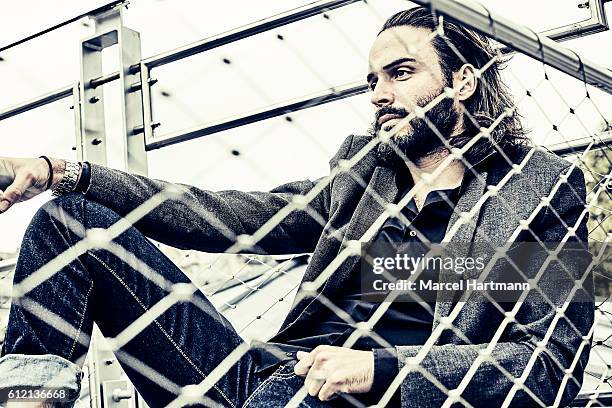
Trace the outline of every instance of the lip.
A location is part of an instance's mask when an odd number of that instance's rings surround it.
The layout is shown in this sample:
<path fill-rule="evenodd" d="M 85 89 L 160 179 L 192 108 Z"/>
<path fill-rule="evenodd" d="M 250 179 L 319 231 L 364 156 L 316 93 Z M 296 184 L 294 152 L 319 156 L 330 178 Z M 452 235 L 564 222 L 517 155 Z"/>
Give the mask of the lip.
<path fill-rule="evenodd" d="M 378 124 L 381 125 L 390 120 L 395 119 L 402 118 L 403 116 L 395 114 L 386 114 L 384 115 L 378 119 Z"/>

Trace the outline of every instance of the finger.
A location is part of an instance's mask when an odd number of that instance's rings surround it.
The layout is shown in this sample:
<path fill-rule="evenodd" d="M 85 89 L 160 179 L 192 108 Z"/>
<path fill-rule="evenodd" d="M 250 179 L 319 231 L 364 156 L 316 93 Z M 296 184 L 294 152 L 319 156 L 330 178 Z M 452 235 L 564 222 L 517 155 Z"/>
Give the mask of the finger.
<path fill-rule="evenodd" d="M 327 401 L 331 399 L 336 393 L 338 390 L 336 386 L 333 383 L 326 381 L 322 387 L 321 388 L 318 394 L 318 398 L 322 401 Z"/>
<path fill-rule="evenodd" d="M 23 173 L 19 173 L 15 178 L 13 182 L 0 196 L 0 212 L 6 212 L 10 207 L 16 203 L 18 203 L 26 189 L 32 185 L 32 177 Z"/>
<path fill-rule="evenodd" d="M 303 376 L 307 375 L 308 371 L 312 365 L 313 361 L 312 355 L 311 357 L 309 353 L 303 353 L 307 355 L 302 355 L 301 359 L 298 361 L 294 367 L 294 372 L 298 375 Z"/>
<path fill-rule="evenodd" d="M 300 360 L 304 358 L 309 356 L 310 354 L 310 353 L 303 351 L 299 350 L 301 351 L 297 351 L 296 356 L 298 360 Z"/>
<path fill-rule="evenodd" d="M 325 383 L 325 379 L 315 378 L 311 377 L 309 381 L 307 376 L 307 378 L 305 382 L 305 384 L 308 390 L 308 394 L 311 396 L 316 397 L 322 387 Z"/>
<path fill-rule="evenodd" d="M 311 368 L 308 373 L 305 382 L 308 391 L 311 396 L 316 396 L 319 392 L 322 386 L 324 385 L 326 377 L 326 373 L 324 370 L 320 369 Z"/>

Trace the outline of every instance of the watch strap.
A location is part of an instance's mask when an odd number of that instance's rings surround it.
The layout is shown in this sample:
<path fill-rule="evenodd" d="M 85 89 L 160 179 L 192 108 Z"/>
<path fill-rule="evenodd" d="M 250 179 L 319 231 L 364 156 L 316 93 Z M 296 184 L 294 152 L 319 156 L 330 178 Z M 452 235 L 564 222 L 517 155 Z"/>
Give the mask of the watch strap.
<path fill-rule="evenodd" d="M 81 164 L 77 162 L 66 160 L 66 165 L 62 179 L 58 185 L 52 190 L 54 196 L 60 196 L 66 194 L 75 190 L 79 177 L 81 170 Z"/>

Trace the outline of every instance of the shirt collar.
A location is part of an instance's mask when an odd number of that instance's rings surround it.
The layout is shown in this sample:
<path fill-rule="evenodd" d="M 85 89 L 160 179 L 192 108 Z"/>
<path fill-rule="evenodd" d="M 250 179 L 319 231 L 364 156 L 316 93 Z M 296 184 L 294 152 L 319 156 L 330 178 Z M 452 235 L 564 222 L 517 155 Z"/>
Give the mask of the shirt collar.
<path fill-rule="evenodd" d="M 454 188 L 435 190 L 432 191 L 427 194 L 425 201 L 421 209 L 422 212 L 425 207 L 437 203 L 443 203 L 453 208 L 456 204 L 460 195 L 460 191 L 463 185 L 461 185 Z M 417 208 L 414 198 L 409 201 L 405 207 L 408 211 L 412 212 L 415 217 L 419 212 Z M 407 189 L 404 194 L 408 192 Z"/>
<path fill-rule="evenodd" d="M 454 188 L 434 190 L 428 193 L 422 208 L 432 203 L 445 200 L 440 193 L 444 193 L 450 199 L 453 204 L 456 204 L 467 185 L 468 180 L 475 176 L 488 160 L 498 153 L 495 148 L 473 164 L 467 164 L 464 162 L 466 166 L 460 185 Z M 395 178 L 399 193 L 399 200 L 408 193 L 413 184 L 411 175 L 408 169 L 406 168 L 400 172 L 396 172 Z M 413 197 L 405 207 L 415 214 L 419 214 Z M 401 178 L 402 174 L 407 177 Z"/>
<path fill-rule="evenodd" d="M 494 148 L 481 158 L 480 158 L 474 163 L 467 163 L 464 161 L 465 168 L 463 177 L 459 186 L 455 188 L 451 188 L 443 190 L 438 190 L 436 191 L 458 190 L 459 195 L 463 192 L 468 180 L 481 170 L 487 161 L 500 153 Z M 400 193 L 400 197 L 402 197 L 409 191 L 413 184 L 412 177 L 408 169 L 404 166 L 401 171 L 396 172 L 395 176 L 397 188 Z"/>

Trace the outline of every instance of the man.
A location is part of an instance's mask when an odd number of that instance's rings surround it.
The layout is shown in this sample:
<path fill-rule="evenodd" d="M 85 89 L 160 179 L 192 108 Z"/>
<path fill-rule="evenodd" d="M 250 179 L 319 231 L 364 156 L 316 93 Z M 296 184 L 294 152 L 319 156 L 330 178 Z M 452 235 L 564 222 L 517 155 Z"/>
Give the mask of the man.
<path fill-rule="evenodd" d="M 269 192 L 207 191 L 184 185 L 169 191 L 175 199 L 153 204 L 148 212 L 134 216 L 131 212 L 170 184 L 87 163 L 76 165 L 52 158 L 50 173 L 44 159 L 2 159 L 2 174 L 11 184 L 0 198 L 0 211 L 44 191 L 49 181 L 52 189 L 73 191 L 43 206 L 27 229 L 14 275 L 19 294 L 13 304 L 0 367 L 0 388 L 59 383 L 75 399 L 79 389 L 79 375 L 94 320 L 107 338 L 116 336 L 169 294 L 192 300 L 175 303 L 127 341 L 116 353 L 132 382 L 152 408 L 171 403 L 186 385 L 200 383 L 243 342 L 232 326 L 189 281 L 145 236 L 179 248 L 221 253 L 239 241 L 244 252 L 276 254 L 312 252 L 312 259 L 290 312 L 277 335 L 268 342 L 254 344 L 212 385 L 203 404 L 233 407 L 284 407 L 303 387 L 303 406 L 318 407 L 381 403 L 403 407 L 440 406 L 447 400 L 477 406 L 567 404 L 578 392 L 589 353 L 584 340 L 593 322 L 592 302 L 524 302 L 518 309 L 491 301 L 459 302 L 442 298 L 437 303 L 392 302 L 370 330 L 357 323 L 370 321 L 380 304 L 364 300 L 360 286 L 359 257 L 349 252 L 356 240 L 392 243 L 487 242 L 498 248 L 509 241 L 561 242 L 565 239 L 587 242 L 584 176 L 575 166 L 549 153 L 528 147 L 508 91 L 499 77 L 500 64 L 486 39 L 456 24 L 444 22 L 445 39 L 434 34 L 438 20 L 420 7 L 396 14 L 386 22 L 370 50 L 368 81 L 377 113 L 370 136 L 349 136 L 330 162 L 332 178 L 288 183 Z M 245 240 L 290 203 L 298 204 L 260 240 Z M 130 221 L 109 244 L 103 231 L 127 216 Z M 44 265 L 59 258 L 58 273 L 45 272 Z M 342 347 L 358 327 L 362 335 L 350 347 Z M 388 218 L 388 203 L 400 203 L 398 212 Z M 575 279 L 586 271 L 568 266 Z M 550 264 L 547 271 L 564 272 L 558 264 Z M 386 394 L 396 376 L 401 382 Z M 307 195 L 308 206 L 296 198 Z M 74 171 L 78 182 L 65 175 Z M 440 282 L 449 278 L 440 270 Z M 35 278 L 38 270 L 48 279 Z M 89 244 L 78 244 L 87 235 Z"/>

